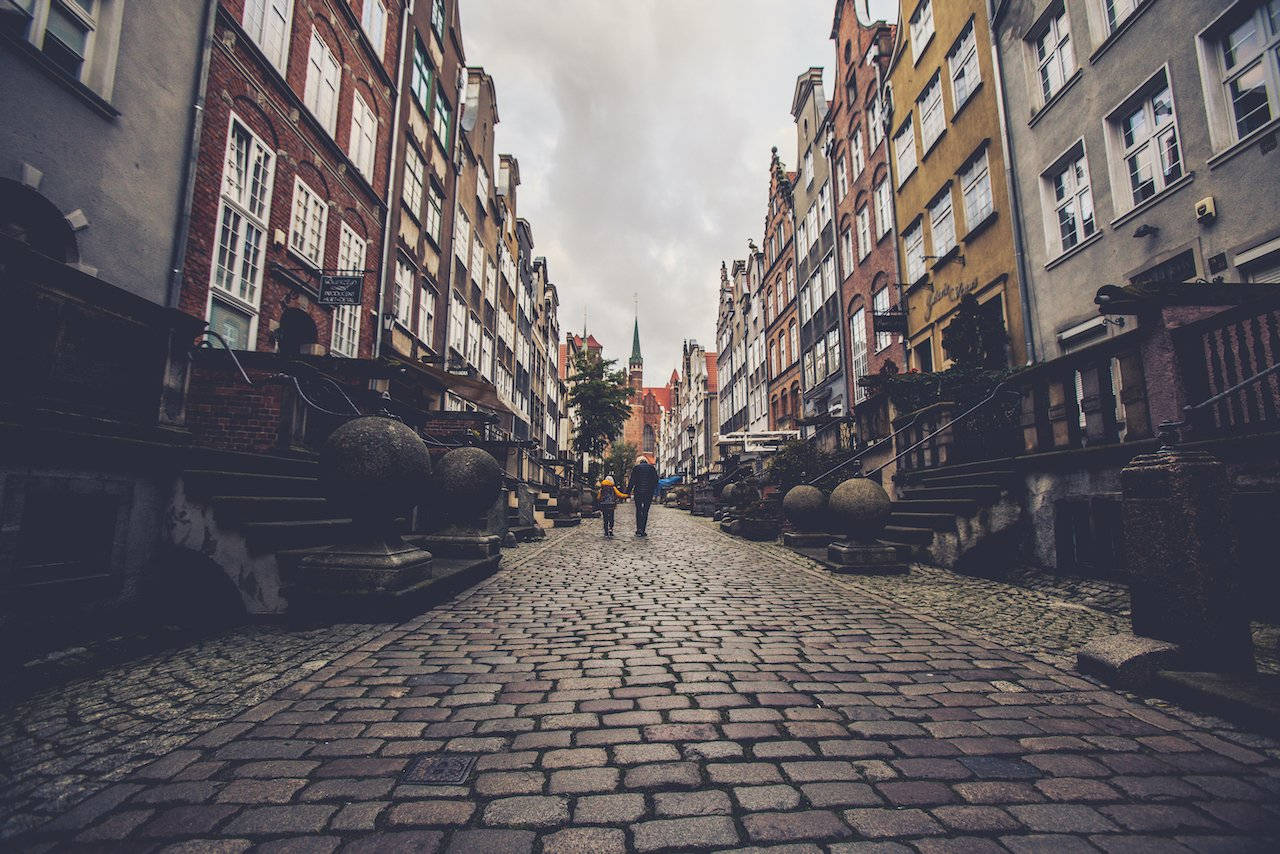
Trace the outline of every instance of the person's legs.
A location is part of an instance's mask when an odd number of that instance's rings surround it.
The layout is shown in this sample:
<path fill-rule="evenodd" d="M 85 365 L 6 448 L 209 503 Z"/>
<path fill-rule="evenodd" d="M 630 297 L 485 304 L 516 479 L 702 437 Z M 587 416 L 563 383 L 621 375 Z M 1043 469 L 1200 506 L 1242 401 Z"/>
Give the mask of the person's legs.
<path fill-rule="evenodd" d="M 635 506 L 636 510 L 636 529 L 638 534 L 645 534 L 647 530 L 647 522 L 652 498 L 645 499 L 637 498 Z"/>
<path fill-rule="evenodd" d="M 605 506 L 601 508 L 603 522 L 603 526 L 605 535 L 611 535 L 614 527 L 614 520 L 615 508 L 612 506 Z"/>

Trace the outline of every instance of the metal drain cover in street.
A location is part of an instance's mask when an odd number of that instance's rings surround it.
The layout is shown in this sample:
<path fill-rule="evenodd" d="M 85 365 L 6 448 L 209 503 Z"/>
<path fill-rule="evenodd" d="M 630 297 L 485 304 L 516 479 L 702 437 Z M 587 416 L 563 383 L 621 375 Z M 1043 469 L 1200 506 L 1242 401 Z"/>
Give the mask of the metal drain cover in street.
<path fill-rule="evenodd" d="M 467 780 L 477 760 L 477 755 L 457 754 L 423 754 L 414 759 L 407 768 L 402 777 L 403 782 L 427 784 L 461 784 Z"/>

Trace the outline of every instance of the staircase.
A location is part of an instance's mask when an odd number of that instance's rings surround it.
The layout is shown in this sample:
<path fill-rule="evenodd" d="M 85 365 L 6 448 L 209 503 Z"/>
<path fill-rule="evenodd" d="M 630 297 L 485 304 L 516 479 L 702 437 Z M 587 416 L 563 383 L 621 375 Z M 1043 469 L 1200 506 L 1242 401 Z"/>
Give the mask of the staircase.
<path fill-rule="evenodd" d="M 1020 498 L 1021 479 L 1006 459 L 935 468 L 906 475 L 898 489 L 901 498 L 892 502 L 890 520 L 881 539 L 898 546 L 913 561 L 985 575 L 1002 571 L 1013 557 L 1018 524 L 1023 514 Z"/>

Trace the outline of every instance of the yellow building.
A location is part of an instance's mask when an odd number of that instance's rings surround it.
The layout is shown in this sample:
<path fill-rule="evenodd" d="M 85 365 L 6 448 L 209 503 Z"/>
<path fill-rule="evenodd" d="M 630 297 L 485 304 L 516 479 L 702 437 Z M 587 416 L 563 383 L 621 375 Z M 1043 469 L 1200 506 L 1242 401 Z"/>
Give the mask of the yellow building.
<path fill-rule="evenodd" d="M 885 109 L 891 148 L 900 280 L 905 293 L 911 368 L 941 370 L 950 365 L 942 346 L 942 331 L 951 321 L 961 298 L 973 293 L 984 311 L 1001 319 L 1008 334 L 1010 365 L 1025 364 L 1028 355 L 1013 231 L 1014 218 L 1006 183 L 999 95 L 991 48 L 985 0 L 901 0 L 897 36 L 888 76 Z"/>

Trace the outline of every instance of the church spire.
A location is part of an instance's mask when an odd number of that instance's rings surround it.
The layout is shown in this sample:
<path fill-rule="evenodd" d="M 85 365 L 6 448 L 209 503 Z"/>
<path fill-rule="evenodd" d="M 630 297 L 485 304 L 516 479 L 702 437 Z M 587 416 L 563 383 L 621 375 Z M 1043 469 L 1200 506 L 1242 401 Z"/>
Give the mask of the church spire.
<path fill-rule="evenodd" d="M 629 363 L 631 367 L 643 366 L 643 359 L 641 353 L 638 325 L 638 316 L 636 316 L 633 332 L 633 340 L 632 351 Z"/>

